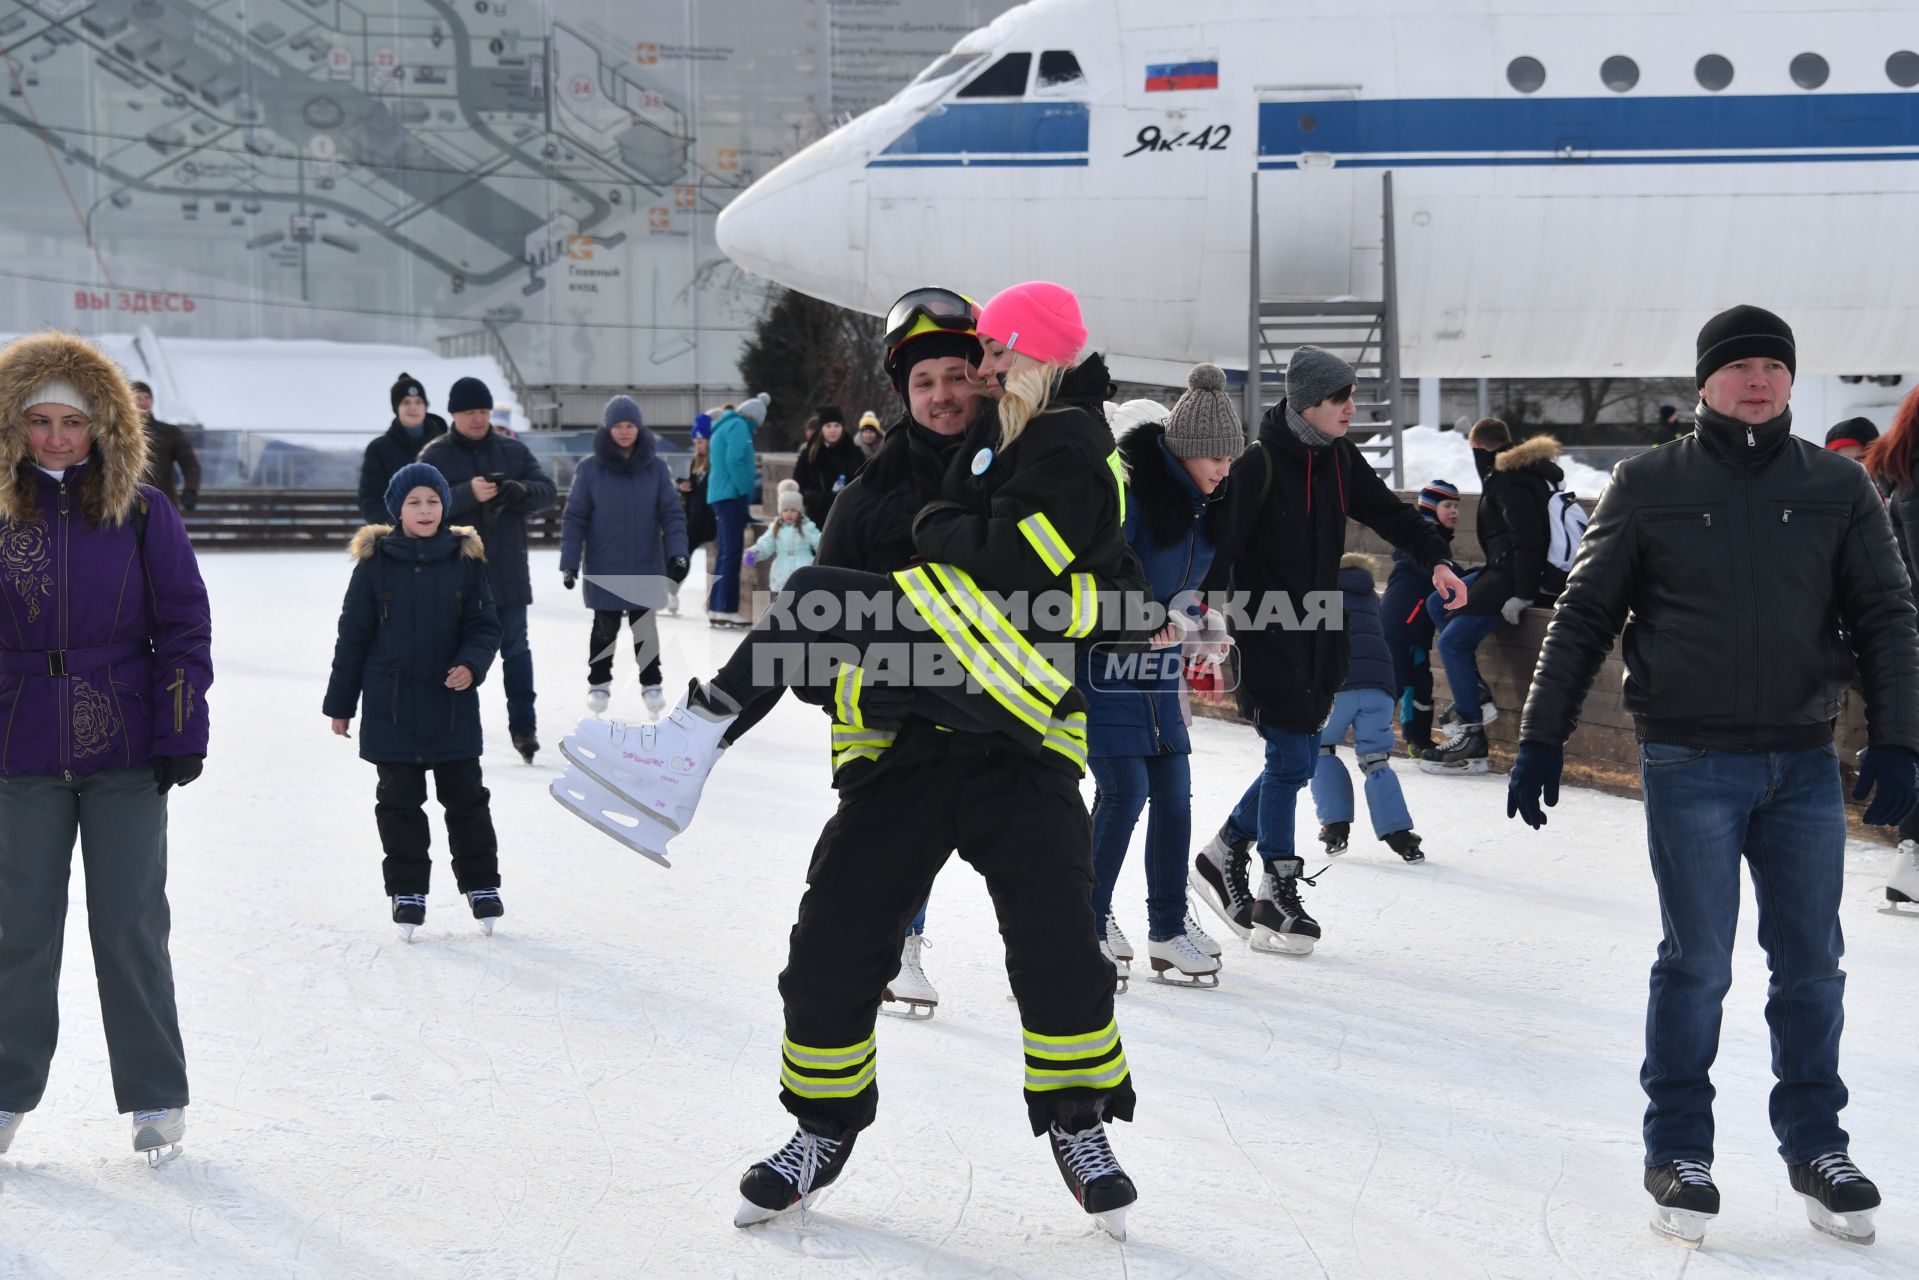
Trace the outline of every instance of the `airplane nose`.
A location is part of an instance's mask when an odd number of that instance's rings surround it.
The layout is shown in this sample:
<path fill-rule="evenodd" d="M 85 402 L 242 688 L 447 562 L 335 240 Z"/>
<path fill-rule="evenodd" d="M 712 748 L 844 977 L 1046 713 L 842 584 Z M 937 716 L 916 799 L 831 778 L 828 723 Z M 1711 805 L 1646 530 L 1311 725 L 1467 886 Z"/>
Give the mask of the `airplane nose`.
<path fill-rule="evenodd" d="M 842 306 L 858 308 L 865 303 L 866 251 L 866 180 L 858 159 L 834 156 L 830 138 L 800 152 L 751 185 L 721 212 L 714 230 L 719 249 L 744 270 Z"/>

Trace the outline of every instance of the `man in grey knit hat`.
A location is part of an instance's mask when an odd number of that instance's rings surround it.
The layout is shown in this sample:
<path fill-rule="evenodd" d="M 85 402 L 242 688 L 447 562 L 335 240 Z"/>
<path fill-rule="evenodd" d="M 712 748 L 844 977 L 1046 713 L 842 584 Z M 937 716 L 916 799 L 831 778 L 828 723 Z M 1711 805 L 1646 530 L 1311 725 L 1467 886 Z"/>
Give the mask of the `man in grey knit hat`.
<path fill-rule="evenodd" d="M 1308 955 L 1323 931 L 1300 903 L 1298 884 L 1304 862 L 1293 852 L 1295 795 L 1314 775 L 1319 749 L 1318 733 L 1347 674 L 1348 646 L 1337 595 L 1347 519 L 1355 519 L 1416 559 L 1453 610 L 1465 605 L 1466 591 L 1450 564 L 1450 547 L 1434 526 L 1392 492 L 1346 435 L 1353 415 L 1356 377 L 1352 367 L 1329 352 L 1305 345 L 1296 351 L 1287 369 L 1286 397 L 1263 416 L 1255 443 L 1231 468 L 1220 547 L 1207 587 L 1231 587 L 1235 608 L 1229 612 L 1242 661 L 1239 705 L 1266 743 L 1265 767 L 1195 863 L 1205 898 L 1254 949 Z M 1249 851 L 1255 843 L 1266 870 L 1256 900 L 1248 889 Z M 1275 614 L 1296 624 L 1273 623 Z"/>

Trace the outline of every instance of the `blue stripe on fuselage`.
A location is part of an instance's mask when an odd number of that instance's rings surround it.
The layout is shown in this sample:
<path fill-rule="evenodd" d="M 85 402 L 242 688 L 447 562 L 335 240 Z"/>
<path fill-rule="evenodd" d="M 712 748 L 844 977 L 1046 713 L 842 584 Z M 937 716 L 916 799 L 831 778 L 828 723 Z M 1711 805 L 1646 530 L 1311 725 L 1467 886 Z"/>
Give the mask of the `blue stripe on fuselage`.
<path fill-rule="evenodd" d="M 917 121 L 869 164 L 880 167 L 935 166 L 949 164 L 1085 165 L 1089 145 L 1091 112 L 1085 102 L 1041 102 L 973 103 L 949 102 Z M 998 157 L 992 161 L 964 159 L 973 156 Z"/>
<path fill-rule="evenodd" d="M 1303 152 L 1329 153 L 1348 163 L 1550 163 L 1561 152 L 1570 160 L 1674 163 L 1828 158 L 1804 154 L 1839 148 L 1871 148 L 1883 153 L 1919 148 L 1919 93 L 1890 93 L 1651 97 L 1277 101 L 1260 103 L 1259 155 L 1263 168 L 1286 164 Z M 1755 156 L 1661 156 L 1655 153 L 1753 151 L 1787 153 Z M 1478 159 L 1456 159 L 1420 153 L 1469 153 Z"/>

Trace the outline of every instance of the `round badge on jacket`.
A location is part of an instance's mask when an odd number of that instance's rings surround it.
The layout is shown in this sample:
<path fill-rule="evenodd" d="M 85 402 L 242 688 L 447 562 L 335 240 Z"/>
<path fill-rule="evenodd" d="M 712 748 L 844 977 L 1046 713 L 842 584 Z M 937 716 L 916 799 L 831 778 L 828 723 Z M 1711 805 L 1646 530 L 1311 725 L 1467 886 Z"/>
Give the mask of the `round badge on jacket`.
<path fill-rule="evenodd" d="M 973 475 L 977 477 L 983 475 L 992 465 L 994 453 L 990 447 L 983 447 L 976 454 L 972 460 L 970 468 Z"/>

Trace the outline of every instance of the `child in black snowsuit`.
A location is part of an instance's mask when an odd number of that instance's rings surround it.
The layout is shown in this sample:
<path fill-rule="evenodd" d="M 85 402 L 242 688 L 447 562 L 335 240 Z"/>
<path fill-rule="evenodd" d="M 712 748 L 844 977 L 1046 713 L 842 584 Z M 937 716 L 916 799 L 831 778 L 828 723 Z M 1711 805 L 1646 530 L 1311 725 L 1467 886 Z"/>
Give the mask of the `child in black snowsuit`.
<path fill-rule="evenodd" d="M 349 544 L 355 567 L 344 601 L 324 712 L 343 738 L 364 693 L 360 756 L 379 767 L 376 820 L 385 854 L 384 877 L 394 916 L 410 941 L 413 927 L 423 923 L 430 871 L 430 832 L 424 808 L 429 770 L 445 814 L 456 883 L 487 932 L 501 914 L 496 839 L 480 765 L 482 738 L 476 690 L 498 652 L 502 632 L 485 575 L 483 542 L 471 527 L 442 527 L 451 494 L 442 473 L 427 463 L 411 463 L 395 474 L 385 496 L 395 526 L 368 525 Z"/>

